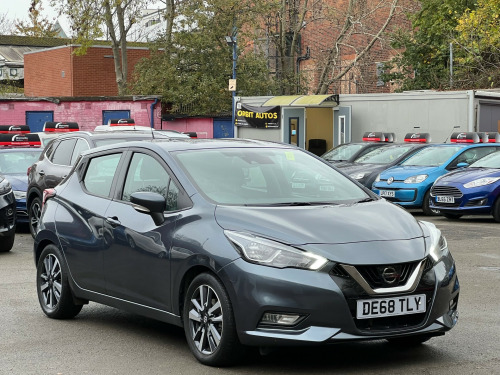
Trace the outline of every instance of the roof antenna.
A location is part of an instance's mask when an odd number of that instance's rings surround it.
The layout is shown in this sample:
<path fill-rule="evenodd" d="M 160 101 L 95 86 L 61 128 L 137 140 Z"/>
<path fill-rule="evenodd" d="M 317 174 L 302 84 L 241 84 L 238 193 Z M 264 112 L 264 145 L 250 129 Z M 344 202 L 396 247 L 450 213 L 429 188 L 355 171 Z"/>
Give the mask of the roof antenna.
<path fill-rule="evenodd" d="M 458 129 L 461 127 L 459 126 L 455 126 L 453 127 L 451 132 L 445 140 L 444 142 L 445 144 L 453 133 L 454 131 L 452 130 L 457 129 Z"/>

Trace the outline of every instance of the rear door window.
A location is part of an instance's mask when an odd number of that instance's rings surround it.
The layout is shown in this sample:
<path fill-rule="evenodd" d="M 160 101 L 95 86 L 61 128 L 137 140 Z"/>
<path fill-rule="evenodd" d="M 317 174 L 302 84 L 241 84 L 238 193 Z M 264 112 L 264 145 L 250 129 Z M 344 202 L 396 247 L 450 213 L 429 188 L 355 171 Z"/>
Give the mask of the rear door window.
<path fill-rule="evenodd" d="M 120 153 L 107 155 L 94 157 L 95 158 L 90 159 L 83 182 L 86 190 L 91 194 L 105 197 L 110 196 L 111 188 L 114 177 L 122 154 Z"/>
<path fill-rule="evenodd" d="M 79 138 L 77 141 L 75 146 L 73 150 L 72 156 L 70 161 L 71 165 L 74 165 L 78 157 L 82 152 L 87 150 L 90 149 L 89 145 L 85 139 Z"/>
<path fill-rule="evenodd" d="M 53 164 L 71 166 L 71 159 L 74 148 L 77 140 L 75 137 L 71 139 L 66 139 L 61 141 L 51 156 L 50 160 Z"/>

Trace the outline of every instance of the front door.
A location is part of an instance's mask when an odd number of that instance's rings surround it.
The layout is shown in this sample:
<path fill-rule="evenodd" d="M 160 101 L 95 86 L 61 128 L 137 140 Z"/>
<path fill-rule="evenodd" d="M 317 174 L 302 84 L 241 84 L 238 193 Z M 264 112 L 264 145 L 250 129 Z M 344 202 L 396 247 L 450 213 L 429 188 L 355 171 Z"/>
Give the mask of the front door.
<path fill-rule="evenodd" d="M 296 146 L 300 146 L 299 131 L 299 118 L 297 117 L 290 117 L 289 120 L 289 143 Z"/>
<path fill-rule="evenodd" d="M 46 121 L 53 121 L 54 115 L 53 111 L 26 111 L 26 123 L 30 128 L 30 132 L 43 132 L 43 127 Z"/>

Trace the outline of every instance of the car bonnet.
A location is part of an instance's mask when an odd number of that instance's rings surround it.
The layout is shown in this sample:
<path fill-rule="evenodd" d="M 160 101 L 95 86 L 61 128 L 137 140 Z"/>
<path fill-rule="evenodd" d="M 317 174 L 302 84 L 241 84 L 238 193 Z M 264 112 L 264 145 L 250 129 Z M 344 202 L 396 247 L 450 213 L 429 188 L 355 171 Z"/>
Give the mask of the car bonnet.
<path fill-rule="evenodd" d="M 446 182 L 455 183 L 466 183 L 480 178 L 489 177 L 500 177 L 500 169 L 486 168 L 465 168 L 467 169 L 457 170 L 449 173 L 441 178 L 436 184 L 441 184 Z"/>
<path fill-rule="evenodd" d="M 346 245 L 352 249 L 359 245 L 366 251 L 376 254 L 376 248 L 385 248 L 384 252 L 395 252 L 394 246 L 411 253 L 410 259 L 421 259 L 424 253 L 423 234 L 421 227 L 411 214 L 400 208 L 383 200 L 376 201 L 349 205 L 290 207 L 261 207 L 217 206 L 215 216 L 218 223 L 223 229 L 249 233 L 298 247 L 313 249 L 329 259 L 352 258 L 352 253 L 348 250 L 343 256 L 339 254 L 335 255 L 336 249 L 340 249 L 339 245 Z M 399 261 L 407 261 L 408 253 L 404 258 Z"/>
<path fill-rule="evenodd" d="M 381 179 L 386 179 L 392 177 L 396 180 L 403 180 L 408 177 L 420 174 L 425 174 L 430 175 L 438 170 L 442 168 L 442 166 L 395 166 L 384 171 L 380 174 Z"/>

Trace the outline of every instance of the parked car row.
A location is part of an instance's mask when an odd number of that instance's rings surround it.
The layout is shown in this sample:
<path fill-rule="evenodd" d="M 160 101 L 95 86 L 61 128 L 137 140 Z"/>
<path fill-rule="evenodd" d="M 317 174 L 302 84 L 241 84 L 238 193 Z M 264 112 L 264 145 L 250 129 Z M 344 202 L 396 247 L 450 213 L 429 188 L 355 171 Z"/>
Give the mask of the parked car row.
<path fill-rule="evenodd" d="M 472 170 L 467 168 L 487 156 L 500 151 L 500 134 L 456 132 L 452 134 L 449 144 L 427 144 L 429 137 L 418 134 L 407 134 L 404 141 L 408 144 L 385 144 L 348 163 L 338 163 L 337 167 L 382 197 L 406 208 L 421 208 L 425 214 L 430 215 L 441 213 L 450 218 L 458 218 L 465 213 L 474 214 L 491 214 L 498 222 L 500 202 L 496 174 L 496 157 L 488 158 L 488 170 L 481 172 L 486 176 L 473 179 L 481 173 L 472 174 Z M 461 178 L 474 180 L 461 183 Z M 467 198 L 471 192 L 476 193 L 471 198 Z M 482 168 L 482 163 L 479 163 L 477 168 Z"/>

